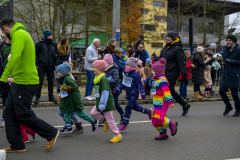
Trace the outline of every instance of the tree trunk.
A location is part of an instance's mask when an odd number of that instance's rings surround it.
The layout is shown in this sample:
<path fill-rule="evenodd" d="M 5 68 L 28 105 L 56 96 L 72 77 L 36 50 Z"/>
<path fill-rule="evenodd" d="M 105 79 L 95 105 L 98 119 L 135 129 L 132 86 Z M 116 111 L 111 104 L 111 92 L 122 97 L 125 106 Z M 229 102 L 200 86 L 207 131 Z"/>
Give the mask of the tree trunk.
<path fill-rule="evenodd" d="M 180 29 L 180 0 L 178 0 L 178 7 L 177 20 L 177 35 L 179 35 Z"/>
<path fill-rule="evenodd" d="M 85 53 L 88 47 L 88 39 L 89 35 L 88 37 L 89 33 L 89 0 L 87 0 L 86 5 L 86 29 L 85 44 Z"/>
<path fill-rule="evenodd" d="M 206 20 L 206 0 L 204 0 L 203 3 L 204 3 L 203 6 L 203 15 L 204 19 L 203 24 L 203 40 L 202 44 L 205 48 L 206 46 L 206 37 L 207 33 Z"/>
<path fill-rule="evenodd" d="M 223 10 L 223 14 L 221 18 L 221 22 L 220 26 L 219 37 L 217 51 L 219 54 L 221 42 L 222 38 L 221 39 L 222 36 L 224 25 L 225 9 L 225 6 L 226 0 L 224 2 Z"/>

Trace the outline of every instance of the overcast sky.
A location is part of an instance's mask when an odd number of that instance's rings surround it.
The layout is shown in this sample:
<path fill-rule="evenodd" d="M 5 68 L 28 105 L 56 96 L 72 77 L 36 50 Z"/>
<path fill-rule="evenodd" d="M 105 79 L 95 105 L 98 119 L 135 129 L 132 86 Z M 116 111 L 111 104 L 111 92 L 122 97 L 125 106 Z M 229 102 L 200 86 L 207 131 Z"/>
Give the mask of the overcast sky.
<path fill-rule="evenodd" d="M 236 20 L 237 15 L 240 15 L 240 13 L 234 13 L 236 14 L 231 14 L 229 17 L 229 21 L 230 19 L 229 23 L 231 24 L 232 20 L 233 22 L 235 18 Z M 232 1 L 240 3 L 240 0 L 230 0 L 228 1 Z M 236 30 L 239 30 L 240 28 L 240 24 L 237 26 L 235 27 L 239 29 Z"/>

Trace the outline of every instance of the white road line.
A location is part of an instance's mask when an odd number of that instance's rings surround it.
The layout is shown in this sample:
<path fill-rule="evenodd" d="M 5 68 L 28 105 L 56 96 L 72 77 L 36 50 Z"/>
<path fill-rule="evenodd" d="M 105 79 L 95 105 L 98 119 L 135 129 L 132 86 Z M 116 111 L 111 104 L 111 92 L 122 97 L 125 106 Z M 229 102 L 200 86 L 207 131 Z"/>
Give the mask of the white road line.
<path fill-rule="evenodd" d="M 147 121 L 136 121 L 128 122 L 132 124 L 143 123 L 148 123 L 152 121 L 149 120 Z M 91 126 L 91 124 L 84 124 L 81 126 Z M 53 126 L 56 128 L 61 128 L 65 126 L 63 126 Z M 116 124 L 119 124 L 119 122 L 116 122 Z"/>
<path fill-rule="evenodd" d="M 224 159 L 227 160 L 240 160 L 240 158 L 235 158 L 237 159 Z"/>

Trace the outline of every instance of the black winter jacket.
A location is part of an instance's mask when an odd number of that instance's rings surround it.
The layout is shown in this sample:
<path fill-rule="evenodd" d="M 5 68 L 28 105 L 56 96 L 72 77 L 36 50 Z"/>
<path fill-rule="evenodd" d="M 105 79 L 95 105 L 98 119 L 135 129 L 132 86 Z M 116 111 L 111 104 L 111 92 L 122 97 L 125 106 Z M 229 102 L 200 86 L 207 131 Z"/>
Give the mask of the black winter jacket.
<path fill-rule="evenodd" d="M 182 77 L 187 77 L 187 73 L 186 64 L 187 59 L 185 54 L 183 48 L 181 41 L 180 41 L 171 45 L 169 49 L 167 49 L 167 45 L 165 45 L 161 52 L 159 59 L 160 58 L 165 58 L 166 60 L 166 64 L 165 75 L 168 77 L 177 77 L 180 75 L 180 71 L 182 73 Z"/>
<path fill-rule="evenodd" d="M 192 82 L 195 84 L 201 84 L 203 83 L 204 75 L 205 64 L 204 61 L 203 61 L 201 56 L 200 53 L 199 53 L 195 51 L 194 53 L 193 51 L 192 58 L 192 62 L 195 66 L 196 67 L 191 69 L 192 75 Z"/>
<path fill-rule="evenodd" d="M 119 68 L 114 62 L 114 64 L 110 66 L 106 69 L 105 70 L 104 72 L 107 79 L 109 83 L 110 87 L 112 91 L 117 87 L 118 87 L 119 83 Z"/>
<path fill-rule="evenodd" d="M 135 58 L 140 58 L 138 59 L 142 61 L 142 66 L 145 67 L 146 60 L 148 57 L 148 56 L 145 50 L 142 51 L 142 52 L 137 49 L 136 51 L 135 49 Z"/>
<path fill-rule="evenodd" d="M 43 38 L 43 39 L 35 44 L 36 54 L 36 66 L 38 66 L 46 70 L 55 70 L 55 66 L 58 66 L 59 64 L 59 54 L 56 42 L 52 41 L 49 42 L 46 38 Z"/>

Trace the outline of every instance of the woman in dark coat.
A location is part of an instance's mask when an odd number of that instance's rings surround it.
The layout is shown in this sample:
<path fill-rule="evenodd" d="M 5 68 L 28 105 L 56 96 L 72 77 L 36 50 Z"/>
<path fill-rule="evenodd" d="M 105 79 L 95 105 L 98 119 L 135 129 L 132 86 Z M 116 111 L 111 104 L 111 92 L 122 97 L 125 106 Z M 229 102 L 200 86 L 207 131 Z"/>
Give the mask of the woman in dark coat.
<path fill-rule="evenodd" d="M 200 86 L 203 82 L 204 76 L 204 70 L 206 63 L 207 62 L 211 59 L 209 58 L 205 60 L 204 53 L 204 49 L 200 46 L 198 46 L 197 49 L 197 51 L 193 52 L 192 57 L 192 62 L 195 66 L 196 67 L 191 70 L 192 74 L 192 81 L 194 84 L 194 98 L 199 98 L 199 99 L 203 98 L 200 94 Z"/>
<path fill-rule="evenodd" d="M 106 50 L 105 48 L 103 52 L 105 56 L 106 53 L 107 54 L 112 54 L 110 55 L 114 54 L 115 49 L 116 45 L 116 40 L 115 39 L 111 39 L 110 41 L 109 39 L 108 46 L 106 48 Z"/>

